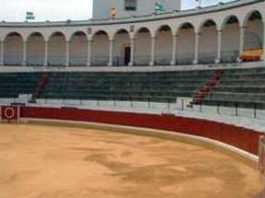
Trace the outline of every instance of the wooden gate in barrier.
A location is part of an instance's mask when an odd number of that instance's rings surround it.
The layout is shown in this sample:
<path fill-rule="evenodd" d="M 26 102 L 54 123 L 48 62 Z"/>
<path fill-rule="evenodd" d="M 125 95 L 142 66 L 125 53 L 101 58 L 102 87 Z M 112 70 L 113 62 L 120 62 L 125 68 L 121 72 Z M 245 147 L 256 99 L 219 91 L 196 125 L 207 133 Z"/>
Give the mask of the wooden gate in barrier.
<path fill-rule="evenodd" d="M 20 106 L 0 106 L 0 120 L 7 121 L 18 121 L 20 118 Z"/>

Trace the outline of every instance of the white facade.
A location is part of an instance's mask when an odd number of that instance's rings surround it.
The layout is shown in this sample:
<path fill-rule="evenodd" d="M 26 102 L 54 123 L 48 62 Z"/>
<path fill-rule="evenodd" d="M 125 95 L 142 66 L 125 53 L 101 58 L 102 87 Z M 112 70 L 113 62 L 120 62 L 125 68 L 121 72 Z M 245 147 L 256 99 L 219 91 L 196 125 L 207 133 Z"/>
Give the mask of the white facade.
<path fill-rule="evenodd" d="M 0 23 L 0 65 L 6 65 L 77 66 L 125 66 L 170 65 L 206 63 L 232 62 L 237 60 L 244 50 L 255 48 L 265 48 L 265 44 L 264 40 L 265 36 L 265 0 L 243 0 L 207 8 L 197 9 L 180 12 L 173 12 L 164 14 L 122 19 L 114 19 L 68 22 L 22 23 Z M 265 53 L 262 58 L 265 59 Z"/>
<path fill-rule="evenodd" d="M 155 11 L 155 3 L 159 3 L 160 4 L 164 7 L 164 11 L 162 12 L 171 12 L 175 10 L 180 10 L 181 6 L 181 0 L 131 0 L 134 1 L 136 6 L 134 10 L 126 10 L 126 0 L 94 0 L 93 3 L 93 18 L 95 19 L 110 18 L 111 16 L 111 9 L 114 8 L 115 10 L 116 15 L 115 17 L 117 18 L 134 16 L 149 15 L 154 13 Z"/>

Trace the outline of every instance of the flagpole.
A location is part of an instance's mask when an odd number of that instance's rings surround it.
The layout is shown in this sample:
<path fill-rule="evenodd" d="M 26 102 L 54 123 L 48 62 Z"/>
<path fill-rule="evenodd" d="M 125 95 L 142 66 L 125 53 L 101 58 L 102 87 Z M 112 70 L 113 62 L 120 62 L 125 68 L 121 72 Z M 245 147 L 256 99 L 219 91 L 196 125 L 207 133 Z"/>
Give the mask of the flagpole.
<path fill-rule="evenodd" d="M 201 7 L 202 0 L 196 0 L 197 4 L 198 3 L 196 7 L 199 8 Z"/>

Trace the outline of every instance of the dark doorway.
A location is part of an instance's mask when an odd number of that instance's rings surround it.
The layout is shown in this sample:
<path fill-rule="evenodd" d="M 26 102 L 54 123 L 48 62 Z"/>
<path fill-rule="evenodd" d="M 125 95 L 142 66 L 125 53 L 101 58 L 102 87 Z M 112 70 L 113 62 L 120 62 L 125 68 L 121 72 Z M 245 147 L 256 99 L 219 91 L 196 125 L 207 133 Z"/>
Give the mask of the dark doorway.
<path fill-rule="evenodd" d="M 124 50 L 124 63 L 125 65 L 129 65 L 131 56 L 131 48 L 129 47 L 125 47 Z"/>

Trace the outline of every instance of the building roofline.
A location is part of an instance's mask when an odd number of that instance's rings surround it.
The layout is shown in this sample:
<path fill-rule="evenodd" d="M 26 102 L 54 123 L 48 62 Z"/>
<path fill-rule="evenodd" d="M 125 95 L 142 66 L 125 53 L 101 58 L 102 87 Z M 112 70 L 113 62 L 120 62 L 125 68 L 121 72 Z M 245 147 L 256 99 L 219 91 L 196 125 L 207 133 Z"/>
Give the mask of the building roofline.
<path fill-rule="evenodd" d="M 226 10 L 233 9 L 250 5 L 264 2 L 265 0 L 236 0 L 231 2 L 225 3 L 220 3 L 216 5 L 205 7 L 194 9 L 176 11 L 165 13 L 156 13 L 156 14 L 136 16 L 112 19 L 111 18 L 107 19 L 95 19 L 75 21 L 70 20 L 49 22 L 50 21 L 42 22 L 6 22 L 4 21 L 0 22 L 0 27 L 7 27 L 26 28 L 47 27 L 82 26 L 93 26 L 104 25 L 123 24 L 134 23 L 155 21 L 168 19 L 181 18 L 190 16 L 194 16 L 202 14 L 225 11 Z"/>

